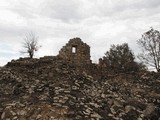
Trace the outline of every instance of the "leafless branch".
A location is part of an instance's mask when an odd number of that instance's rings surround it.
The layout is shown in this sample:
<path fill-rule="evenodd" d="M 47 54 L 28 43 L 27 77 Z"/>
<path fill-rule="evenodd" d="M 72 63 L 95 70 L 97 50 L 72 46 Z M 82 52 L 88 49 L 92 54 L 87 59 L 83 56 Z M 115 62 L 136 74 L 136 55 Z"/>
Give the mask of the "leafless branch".
<path fill-rule="evenodd" d="M 152 27 L 151 30 L 148 31 L 143 34 L 141 40 L 140 38 L 137 42 L 141 47 L 143 51 L 143 53 L 138 56 L 139 59 L 145 63 L 156 68 L 157 71 L 160 71 L 160 35 L 159 31 L 155 30 Z"/>
<path fill-rule="evenodd" d="M 24 39 L 24 43 L 23 41 L 22 46 L 24 50 L 20 51 L 20 53 L 25 54 L 27 53 L 28 54 L 30 58 L 34 58 L 33 57 L 36 51 L 38 51 L 38 50 L 41 46 L 38 45 L 38 37 L 32 32 L 31 32 L 25 36 Z"/>

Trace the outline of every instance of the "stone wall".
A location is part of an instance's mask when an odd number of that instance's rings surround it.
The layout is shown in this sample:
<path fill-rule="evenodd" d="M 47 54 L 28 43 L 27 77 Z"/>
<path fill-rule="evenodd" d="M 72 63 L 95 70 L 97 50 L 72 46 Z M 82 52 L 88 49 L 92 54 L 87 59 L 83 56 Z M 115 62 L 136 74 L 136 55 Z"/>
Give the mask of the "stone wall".
<path fill-rule="evenodd" d="M 83 64 L 87 64 L 91 63 L 90 56 L 90 47 L 79 38 L 72 38 L 74 39 L 70 39 L 68 43 L 64 46 L 62 48 L 59 52 L 59 56 L 70 61 L 75 62 L 73 63 Z"/>

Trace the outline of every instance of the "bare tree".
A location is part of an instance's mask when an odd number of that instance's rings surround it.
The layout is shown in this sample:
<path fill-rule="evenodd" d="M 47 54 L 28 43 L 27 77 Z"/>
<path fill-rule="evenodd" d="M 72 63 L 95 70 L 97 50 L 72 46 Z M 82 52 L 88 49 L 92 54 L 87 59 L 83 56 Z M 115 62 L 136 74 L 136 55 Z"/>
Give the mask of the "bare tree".
<path fill-rule="evenodd" d="M 145 32 L 142 36 L 142 38 L 137 41 L 139 45 L 140 45 L 142 49 L 142 53 L 138 55 L 138 58 L 143 62 L 147 64 L 152 67 L 153 67 L 158 71 L 156 72 L 160 72 L 160 32 L 151 28 L 149 31 Z"/>
<path fill-rule="evenodd" d="M 29 33 L 25 36 L 24 41 L 22 44 L 23 44 L 23 48 L 24 50 L 19 52 L 23 53 L 21 54 L 28 54 L 30 58 L 34 58 L 33 57 L 36 51 L 38 51 L 41 46 L 38 45 L 38 37 L 32 32 Z"/>

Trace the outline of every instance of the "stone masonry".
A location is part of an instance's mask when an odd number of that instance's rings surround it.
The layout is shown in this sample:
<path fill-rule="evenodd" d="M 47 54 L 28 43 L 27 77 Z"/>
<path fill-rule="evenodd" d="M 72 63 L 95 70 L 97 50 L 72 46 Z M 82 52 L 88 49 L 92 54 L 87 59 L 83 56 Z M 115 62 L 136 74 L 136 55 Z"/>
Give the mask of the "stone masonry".
<path fill-rule="evenodd" d="M 79 38 L 72 38 L 74 39 L 70 39 L 68 43 L 64 46 L 62 48 L 59 52 L 59 56 L 72 62 L 79 64 L 87 64 L 91 63 L 90 56 L 90 47 Z"/>

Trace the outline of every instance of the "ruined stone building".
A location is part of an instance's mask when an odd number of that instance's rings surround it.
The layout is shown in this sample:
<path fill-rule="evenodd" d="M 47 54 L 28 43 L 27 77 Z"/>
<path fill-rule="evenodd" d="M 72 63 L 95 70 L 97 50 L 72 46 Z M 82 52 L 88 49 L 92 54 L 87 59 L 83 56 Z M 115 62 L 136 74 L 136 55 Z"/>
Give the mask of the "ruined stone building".
<path fill-rule="evenodd" d="M 79 38 L 72 38 L 74 39 L 70 39 L 68 43 L 64 46 L 62 48 L 59 52 L 59 56 L 67 60 L 71 61 L 75 63 L 82 64 L 87 64 L 91 63 L 90 56 L 90 47 Z"/>

